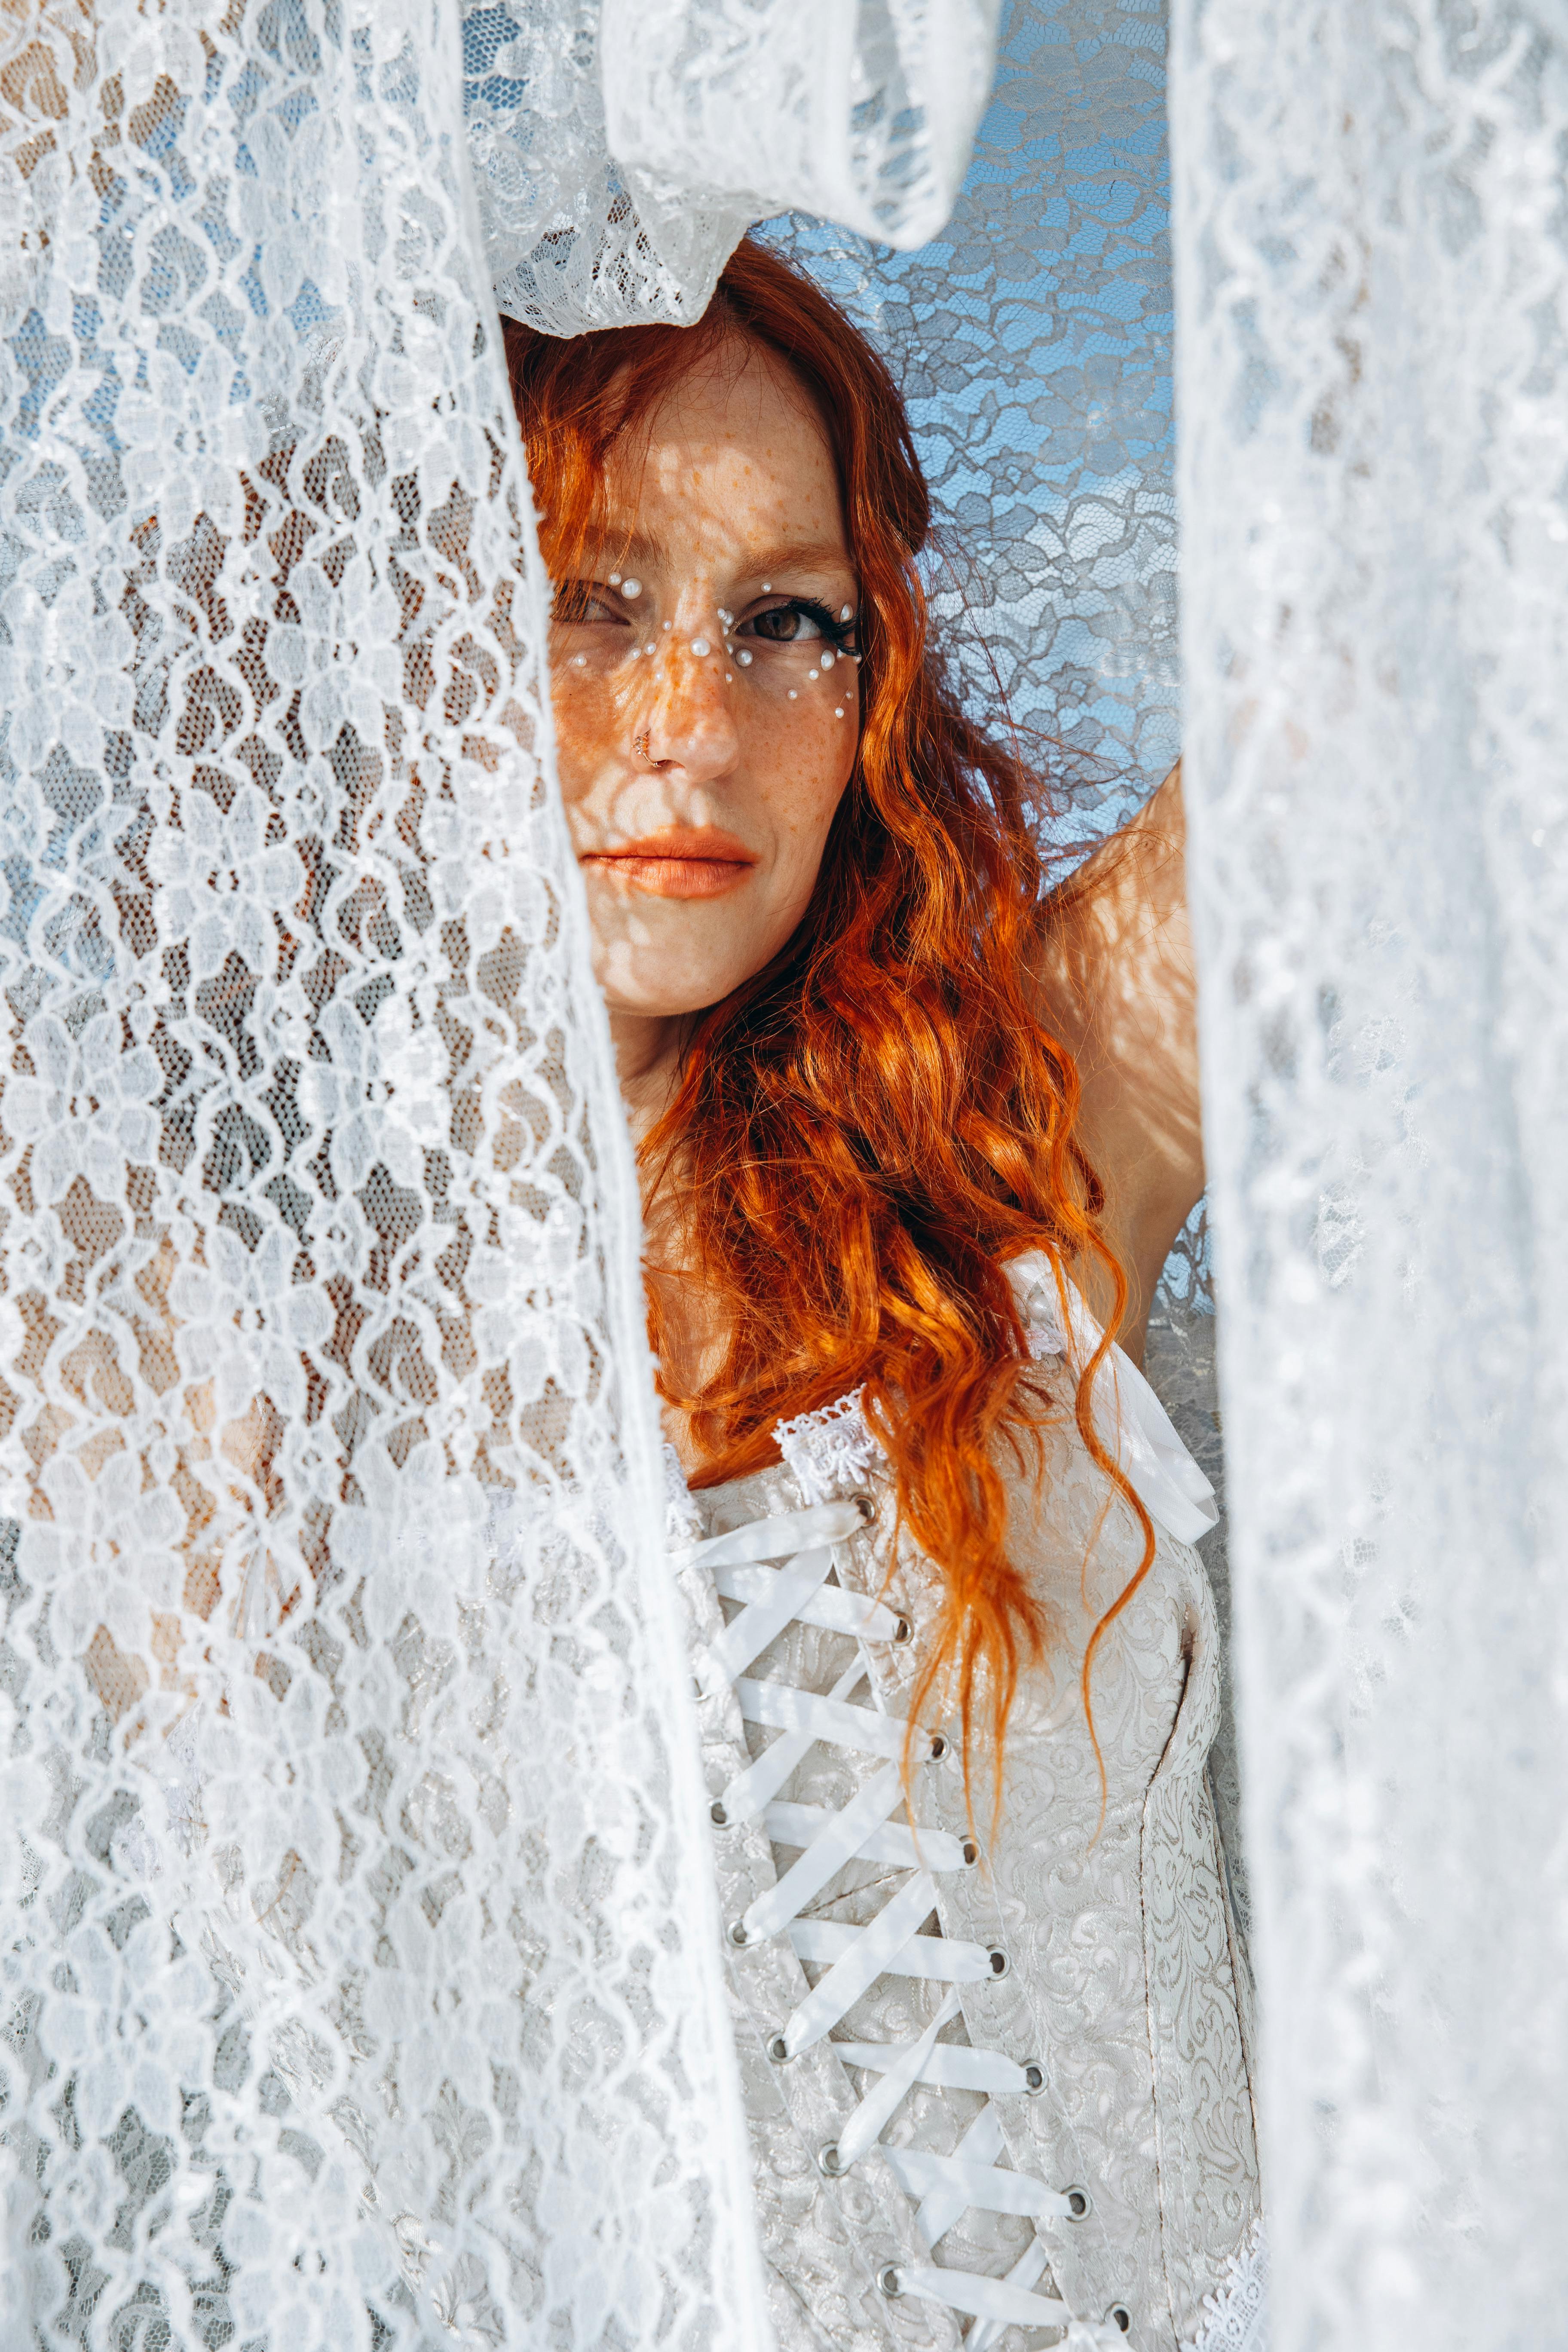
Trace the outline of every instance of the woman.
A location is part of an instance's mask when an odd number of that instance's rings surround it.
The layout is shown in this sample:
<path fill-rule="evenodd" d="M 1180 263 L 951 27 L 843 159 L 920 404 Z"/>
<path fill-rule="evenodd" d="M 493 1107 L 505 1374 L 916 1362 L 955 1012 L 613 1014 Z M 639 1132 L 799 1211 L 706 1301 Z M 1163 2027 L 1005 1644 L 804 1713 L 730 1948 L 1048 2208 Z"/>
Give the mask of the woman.
<path fill-rule="evenodd" d="M 1214 1609 L 1191 1540 L 1211 1519 L 1205 1487 L 1134 1368 L 1155 1278 L 1202 1185 L 1175 778 L 1120 841 L 1053 894 L 1036 835 L 1039 792 L 1014 744 L 978 730 L 945 691 L 919 583 L 928 505 L 900 401 L 881 362 L 819 292 L 758 245 L 742 245 L 703 322 L 553 341 L 509 326 L 509 358 L 555 593 L 550 647 L 561 772 L 624 1088 L 646 1177 L 651 1325 L 678 1475 L 673 1492 L 774 2318 L 784 2347 L 1049 2344 L 1069 2325 L 1164 2352 L 1223 2326 L 1236 2342 L 1258 2196 L 1237 1960 L 1203 1770 L 1218 1705 Z"/>

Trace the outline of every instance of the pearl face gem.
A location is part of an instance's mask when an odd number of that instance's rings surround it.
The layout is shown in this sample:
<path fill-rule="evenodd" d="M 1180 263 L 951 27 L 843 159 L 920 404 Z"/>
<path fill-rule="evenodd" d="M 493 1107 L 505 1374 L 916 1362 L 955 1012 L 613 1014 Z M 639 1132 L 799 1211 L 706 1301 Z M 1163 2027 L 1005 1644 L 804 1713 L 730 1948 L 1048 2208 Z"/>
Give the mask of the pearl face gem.
<path fill-rule="evenodd" d="M 622 575 L 617 572 L 612 572 L 609 575 L 609 585 L 617 586 L 621 585 Z"/>
<path fill-rule="evenodd" d="M 749 650 L 742 648 L 737 654 L 736 658 L 742 667 L 750 667 L 753 657 Z"/>
<path fill-rule="evenodd" d="M 623 595 L 629 599 L 635 599 L 641 594 L 641 583 L 634 578 L 628 578 L 620 583 Z"/>
<path fill-rule="evenodd" d="M 851 607 L 847 604 L 841 610 L 839 617 L 841 621 L 848 621 L 852 618 Z"/>
<path fill-rule="evenodd" d="M 788 698 L 793 699 L 798 698 L 795 689 L 788 689 Z"/>
<path fill-rule="evenodd" d="M 705 657 L 710 653 L 711 648 L 708 639 L 700 636 L 691 641 L 690 649 L 693 655 L 699 657 Z"/>

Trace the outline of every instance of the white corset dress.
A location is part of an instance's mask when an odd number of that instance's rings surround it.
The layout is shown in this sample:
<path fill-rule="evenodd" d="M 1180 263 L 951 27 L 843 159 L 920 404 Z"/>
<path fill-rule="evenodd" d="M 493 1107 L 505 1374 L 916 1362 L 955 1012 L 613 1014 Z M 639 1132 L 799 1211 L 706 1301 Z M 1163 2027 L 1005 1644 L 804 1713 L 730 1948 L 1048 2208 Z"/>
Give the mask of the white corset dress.
<path fill-rule="evenodd" d="M 972 1832 L 952 1725 L 921 1727 L 910 1812 L 900 1785 L 909 1696 L 941 1595 L 935 1571 L 905 1534 L 894 1539 L 890 1475 L 852 1400 L 780 1430 L 783 1465 L 692 1497 L 672 1479 L 672 1539 L 689 1629 L 763 2246 L 779 2352 L 872 2352 L 892 2345 L 1021 2352 L 1062 2341 L 1154 2352 L 1261 2352 L 1264 2284 L 1244 1988 L 1205 1769 L 1219 1706 L 1213 1599 L 1191 1540 L 1209 1522 L 1208 1490 L 1142 1378 L 1121 1358 L 1097 1418 L 1157 1523 L 1152 1570 L 1100 1643 L 1092 1683 L 1106 1802 L 1079 1691 L 1083 1652 L 1094 1625 L 1138 1565 L 1141 1531 L 1089 1456 L 1071 1419 L 1072 1364 L 1093 1331 L 1072 1293 L 1065 1336 L 1054 1277 L 1043 1259 L 1013 1269 L 1058 1418 L 1046 1432 L 1043 1481 L 1009 1465 L 1012 1558 L 1031 1575 L 1054 1630 L 1045 1667 L 1025 1671 L 1009 1725 L 998 1832 L 988 1851 L 993 1783 L 977 1755 Z"/>

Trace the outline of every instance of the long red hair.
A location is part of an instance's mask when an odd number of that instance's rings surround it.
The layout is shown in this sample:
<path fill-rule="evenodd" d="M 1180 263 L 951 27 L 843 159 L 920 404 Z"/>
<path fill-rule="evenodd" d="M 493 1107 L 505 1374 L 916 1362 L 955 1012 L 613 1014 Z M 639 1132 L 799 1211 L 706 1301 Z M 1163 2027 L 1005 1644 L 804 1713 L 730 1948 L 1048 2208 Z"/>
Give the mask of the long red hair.
<path fill-rule="evenodd" d="M 836 459 L 859 598 L 861 730 L 854 774 L 835 819 L 810 909 L 784 952 L 695 1024 L 677 1094 L 641 1150 L 652 1181 L 679 1181 L 684 1268 L 709 1287 L 726 1331 L 722 1361 L 697 1388 L 678 1394 L 706 1461 L 696 1485 L 721 1483 L 778 1459 L 773 1425 L 863 1388 L 863 1408 L 892 1465 L 900 1516 L 942 1574 L 945 1600 L 910 1718 L 937 1681 L 955 1680 L 967 1754 L 977 1697 L 998 1749 L 1023 1658 L 1040 1656 L 1047 1630 L 1039 1602 L 1008 1557 L 1001 1444 L 1019 1458 L 1047 1413 L 1007 1275 L 1007 1261 L 1042 1248 L 1060 1269 L 1098 1260 L 1113 1280 L 1118 1324 L 1128 1286 L 1099 1224 L 1103 1192 L 1078 1135 L 1079 1079 L 1073 1058 L 1045 1027 L 1036 973 L 1044 932 L 1072 895 L 1052 894 L 1038 826 L 1046 789 L 1016 741 L 988 734 L 959 706 L 933 642 L 917 561 L 931 531 L 930 504 L 902 400 L 885 363 L 815 283 L 750 238 L 738 247 L 700 323 L 629 327 L 560 341 L 504 321 L 510 373 L 552 575 L 568 577 L 596 541 L 605 461 L 689 367 L 737 336 L 775 353 L 810 395 Z M 1142 1566 L 1097 1628 L 1083 1664 L 1085 1702 L 1096 1644 L 1149 1570 L 1154 1538 L 1146 1512 L 1095 1433 L 1089 1401 L 1103 1348 L 1079 1375 L 1075 1415 L 1088 1450 L 1132 1508 L 1145 1537 Z M 660 1356 L 664 1320 L 659 1280 L 650 1283 L 650 1335 Z"/>

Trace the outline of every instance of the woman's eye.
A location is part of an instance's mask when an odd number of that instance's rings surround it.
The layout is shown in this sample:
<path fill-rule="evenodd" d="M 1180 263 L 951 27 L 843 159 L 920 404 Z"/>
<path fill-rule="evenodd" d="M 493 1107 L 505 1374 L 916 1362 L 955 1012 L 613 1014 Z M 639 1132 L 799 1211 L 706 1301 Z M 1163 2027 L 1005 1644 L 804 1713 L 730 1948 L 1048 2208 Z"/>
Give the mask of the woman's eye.
<path fill-rule="evenodd" d="M 848 625 L 837 625 L 826 609 L 809 600 L 797 600 L 765 609 L 742 624 L 737 635 L 751 635 L 766 642 L 777 644 L 795 644 L 825 640 L 838 645 L 849 635 Z"/>
<path fill-rule="evenodd" d="M 809 614 L 795 605 L 784 605 L 769 609 L 758 614 L 743 627 L 766 642 L 791 643 L 819 635 L 821 632 Z"/>
<path fill-rule="evenodd" d="M 607 592 L 590 583 L 568 582 L 556 585 L 552 603 L 552 620 L 558 625 L 574 625 L 608 623 L 619 626 L 630 626 L 626 614 L 618 609 Z"/>

